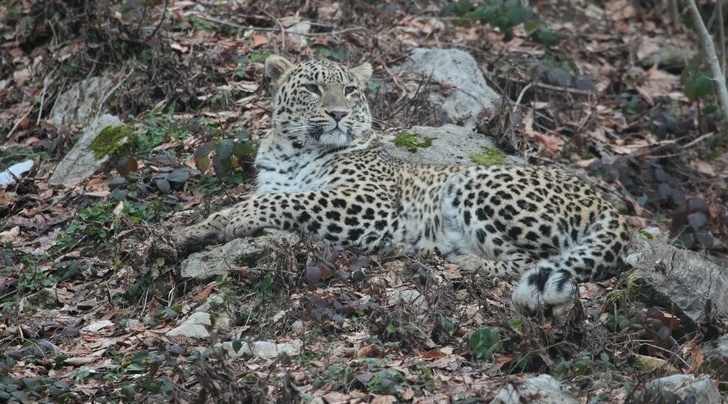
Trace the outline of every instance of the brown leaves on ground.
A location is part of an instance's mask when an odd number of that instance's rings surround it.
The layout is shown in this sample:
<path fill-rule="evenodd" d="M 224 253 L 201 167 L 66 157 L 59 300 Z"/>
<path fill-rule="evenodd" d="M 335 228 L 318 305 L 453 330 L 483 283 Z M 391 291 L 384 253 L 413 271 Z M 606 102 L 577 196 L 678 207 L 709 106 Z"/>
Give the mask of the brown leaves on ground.
<path fill-rule="evenodd" d="M 195 152 L 243 130 L 255 140 L 270 127 L 270 108 L 262 83 L 262 60 L 271 52 L 292 58 L 327 57 L 352 65 L 367 60 L 377 69 L 369 93 L 378 128 L 389 129 L 449 122 L 428 99 L 432 91 L 446 93 L 458 83 L 430 83 L 427 77 L 394 76 L 389 67 L 404 60 L 410 47 L 459 48 L 470 52 L 505 101 L 495 111 L 482 110 L 478 129 L 498 138 L 501 146 L 536 163 L 565 163 L 587 170 L 601 186 L 625 197 L 630 222 L 641 228 L 655 225 L 692 248 L 725 254 L 728 228 L 727 144 L 723 122 L 711 108 L 712 97 L 687 98 L 685 85 L 700 82 L 697 66 L 640 64 L 675 40 L 693 45 L 696 39 L 679 21 L 665 22 L 665 1 L 648 10 L 628 0 L 584 5 L 561 1 L 535 4 L 537 15 L 564 38 L 557 48 L 534 44 L 519 25 L 511 42 L 490 25 L 459 24 L 456 17 L 440 15 L 445 2 L 277 1 L 196 2 L 188 1 L 67 2 L 58 0 L 9 0 L 0 9 L 0 171 L 18 160 L 33 159 L 38 168 L 0 193 L 0 395 L 13 391 L 17 400 L 168 400 L 208 402 L 293 402 L 319 398 L 328 402 L 441 402 L 454 398 L 492 397 L 499 387 L 541 371 L 561 375 L 584 393 L 603 394 L 616 400 L 626 394 L 609 380 L 642 380 L 647 374 L 630 367 L 635 355 L 658 359 L 681 371 L 694 372 L 707 361 L 698 342 L 674 339 L 683 326 L 661 308 L 618 310 L 601 302 L 610 284 L 587 284 L 582 290 L 590 325 L 571 334 L 511 311 L 508 286 L 500 282 L 469 279 L 454 265 L 432 257 L 364 256 L 322 245 L 300 246 L 284 254 L 289 265 L 278 271 L 242 264 L 226 278 L 202 283 L 177 278 L 172 251 L 154 243 L 162 225 L 178 225 L 243 197 L 250 187 L 214 182 L 212 165 L 189 181 L 168 181 L 173 169 L 198 169 Z M 111 168 L 72 188 L 49 187 L 46 181 L 82 127 L 55 124 L 50 113 L 57 98 L 75 82 L 108 69 L 114 74 L 116 90 L 106 99 L 113 112 L 132 124 L 136 135 L 152 145 L 127 166 L 135 176 L 125 183 L 130 199 L 108 202 L 114 191 L 109 181 L 122 177 Z M 231 358 L 210 349 L 214 343 L 163 335 L 211 300 L 230 328 L 219 337 L 226 341 L 305 341 L 302 354 L 287 359 Z M 168 180 L 167 192 L 154 192 L 154 181 Z M 482 344 L 471 344 L 470 336 L 482 330 Z M 248 173 L 232 170 L 238 180 Z"/>

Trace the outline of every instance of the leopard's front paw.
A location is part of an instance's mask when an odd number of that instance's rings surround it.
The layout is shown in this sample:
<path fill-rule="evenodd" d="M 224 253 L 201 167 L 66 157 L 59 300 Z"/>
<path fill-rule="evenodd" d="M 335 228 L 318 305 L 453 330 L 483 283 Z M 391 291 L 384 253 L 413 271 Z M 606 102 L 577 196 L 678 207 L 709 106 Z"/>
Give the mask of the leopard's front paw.
<path fill-rule="evenodd" d="M 241 238 L 253 235 L 262 229 L 264 227 L 254 226 L 251 221 L 241 217 L 233 217 L 226 226 L 224 230 L 224 241 L 227 242 L 237 238 Z"/>
<path fill-rule="evenodd" d="M 200 225 L 196 225 L 182 229 L 176 238 L 175 243 L 178 257 L 182 258 L 196 252 L 200 251 L 209 245 L 221 242 L 223 233 L 213 228 L 205 227 Z"/>

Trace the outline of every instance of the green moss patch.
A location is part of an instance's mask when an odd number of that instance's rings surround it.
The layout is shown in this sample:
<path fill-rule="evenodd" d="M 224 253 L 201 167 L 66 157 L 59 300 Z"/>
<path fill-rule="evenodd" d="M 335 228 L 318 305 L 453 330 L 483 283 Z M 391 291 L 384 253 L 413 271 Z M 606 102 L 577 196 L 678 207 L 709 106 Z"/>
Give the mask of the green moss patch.
<path fill-rule="evenodd" d="M 108 126 L 102 130 L 96 138 L 92 142 L 90 146 L 91 151 L 94 153 L 94 157 L 99 160 L 106 156 L 112 156 L 127 148 L 129 148 L 131 143 L 130 140 L 133 135 L 130 128 L 124 125 L 119 125 L 117 126 Z"/>
<path fill-rule="evenodd" d="M 436 138 L 432 137 L 422 137 L 418 135 L 407 132 L 402 132 L 395 136 L 394 144 L 399 147 L 407 148 L 411 152 L 416 152 L 416 148 L 427 148 L 432 146 L 432 141 Z"/>
<path fill-rule="evenodd" d="M 493 147 L 484 147 L 482 153 L 474 153 L 469 155 L 469 157 L 474 163 L 485 166 L 496 165 L 503 165 L 507 164 L 506 157 L 504 153 L 500 149 Z"/>

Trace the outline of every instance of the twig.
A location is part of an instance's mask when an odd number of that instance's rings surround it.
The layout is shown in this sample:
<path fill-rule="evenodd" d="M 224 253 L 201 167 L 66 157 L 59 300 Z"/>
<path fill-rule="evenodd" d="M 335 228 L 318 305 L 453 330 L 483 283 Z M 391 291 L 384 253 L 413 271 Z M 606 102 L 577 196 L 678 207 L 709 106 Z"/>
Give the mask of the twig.
<path fill-rule="evenodd" d="M 723 16 L 722 5 L 722 0 L 718 0 L 717 3 L 717 9 L 719 25 L 719 38 L 720 44 L 725 44 L 724 20 Z M 725 51 L 724 47 L 721 47 L 721 64 L 724 77 L 726 73 L 726 58 Z"/>
<path fill-rule="evenodd" d="M 716 53 L 715 46 L 703 21 L 698 8 L 694 0 L 687 0 L 687 4 L 699 37 L 702 50 L 705 52 L 708 64 L 710 68 L 713 78 L 716 82 L 714 88 L 718 95 L 724 116 L 728 116 L 728 90 L 726 87 L 726 79 L 722 72 L 720 64 Z"/>
<path fill-rule="evenodd" d="M 533 83 L 531 82 L 526 85 L 519 94 L 519 95 L 514 104 L 512 112 L 516 112 L 518 106 L 519 106 L 522 99 L 528 89 L 532 87 Z"/>
<path fill-rule="evenodd" d="M 271 19 L 273 20 L 280 30 L 281 44 L 281 48 L 284 49 L 286 48 L 286 44 L 285 37 L 286 31 L 281 22 L 275 17 L 266 11 L 261 9 L 259 10 L 262 12 Z"/>
<path fill-rule="evenodd" d="M 109 91 L 105 94 L 103 99 L 102 100 L 98 105 L 98 110 L 96 115 L 98 116 L 99 112 L 101 111 L 103 106 L 109 97 L 127 80 L 134 71 L 133 67 L 128 74 L 123 78 Z"/>
<path fill-rule="evenodd" d="M 680 146 L 683 149 L 689 148 L 697 144 L 710 137 L 715 135 L 715 133 L 711 132 L 710 133 L 706 133 L 684 145 Z"/>
<path fill-rule="evenodd" d="M 52 77 L 56 70 L 56 68 L 54 68 L 50 74 L 44 79 L 44 85 L 41 94 L 40 106 L 38 116 L 36 121 L 36 125 L 37 127 L 40 123 L 41 118 L 44 106 L 44 102 L 46 93 L 46 91 L 50 82 L 49 78 Z"/>
<path fill-rule="evenodd" d="M 159 22 L 155 28 L 149 36 L 143 42 L 145 43 L 151 39 L 153 37 L 154 37 L 160 28 L 166 17 L 166 13 L 168 9 L 168 0 L 165 0 L 164 5 L 164 9 L 162 13 L 162 16 Z M 141 24 L 141 20 L 140 18 L 140 22 Z M 146 13 L 146 8 L 145 11 Z"/>
<path fill-rule="evenodd" d="M 207 16 L 200 14 L 195 14 L 196 17 L 204 20 L 238 29 L 247 30 L 258 31 L 277 32 L 282 30 L 285 34 L 314 37 L 316 36 L 337 35 L 355 31 L 365 31 L 372 32 L 368 29 L 363 27 L 352 27 L 335 31 L 313 33 L 291 32 L 280 26 L 276 28 L 249 26 L 241 25 Z"/>
<path fill-rule="evenodd" d="M 33 109 L 31 105 L 31 108 L 17 121 L 13 127 L 7 134 L 4 138 L 5 139 L 9 139 L 13 133 L 19 126 L 28 116 L 32 111 Z"/>
<path fill-rule="evenodd" d="M 547 89 L 549 90 L 562 91 L 573 94 L 592 96 L 596 94 L 596 91 L 581 90 L 573 88 L 567 87 L 556 86 L 542 83 L 535 83 L 536 87 Z"/>
<path fill-rule="evenodd" d="M 383 69 L 390 77 L 395 85 L 400 91 L 402 95 L 400 97 L 398 101 L 405 98 L 408 92 L 405 86 L 398 80 L 397 76 L 393 74 L 381 57 L 379 59 L 380 65 Z M 429 77 L 428 80 L 429 83 Z"/>

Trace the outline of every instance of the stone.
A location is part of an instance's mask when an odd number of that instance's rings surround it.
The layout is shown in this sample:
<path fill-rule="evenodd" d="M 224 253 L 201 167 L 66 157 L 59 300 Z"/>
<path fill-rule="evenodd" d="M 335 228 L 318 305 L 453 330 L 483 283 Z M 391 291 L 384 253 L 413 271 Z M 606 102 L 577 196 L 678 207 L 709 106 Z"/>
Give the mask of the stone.
<path fill-rule="evenodd" d="M 704 356 L 704 363 L 708 364 L 709 368 L 714 370 L 714 377 L 719 380 L 728 380 L 728 335 L 724 335 L 716 339 L 705 343 L 702 348 Z"/>
<path fill-rule="evenodd" d="M 637 61 L 642 66 L 648 68 L 656 65 L 665 69 L 680 69 L 685 68 L 694 57 L 698 50 L 694 44 L 680 38 L 674 37 L 650 37 L 644 36 L 641 40 L 636 52 Z"/>
<path fill-rule="evenodd" d="M 579 403 L 577 397 L 563 387 L 560 382 L 548 374 L 543 374 L 538 376 L 529 378 L 516 387 L 512 384 L 509 384 L 498 392 L 496 396 L 491 402 L 491 404 L 517 404 L 530 402 L 544 404 L 562 404 Z"/>
<path fill-rule="evenodd" d="M 653 380 L 650 382 L 649 389 L 653 390 L 661 390 L 669 394 L 677 395 L 683 402 L 700 403 L 723 403 L 720 393 L 714 383 L 709 377 L 702 375 L 697 376 L 688 374 L 677 374 Z"/>
<path fill-rule="evenodd" d="M 16 163 L 10 166 L 5 170 L 0 173 L 0 187 L 11 185 L 15 184 L 17 179 L 21 178 L 23 175 L 31 170 L 35 164 L 33 160 L 27 160 L 20 162 Z"/>
<path fill-rule="evenodd" d="M 114 80 L 108 75 L 101 75 L 103 76 L 92 77 L 73 84 L 67 91 L 59 95 L 51 112 L 51 119 L 54 125 L 58 127 L 73 124 L 85 126 L 107 110 L 105 103 L 111 93 L 114 86 Z"/>
<path fill-rule="evenodd" d="M 188 317 L 185 321 L 177 327 L 167 332 L 165 335 L 169 337 L 180 336 L 199 338 L 207 338 L 211 335 L 206 328 L 212 325 L 211 316 L 207 313 L 199 312 L 195 312 Z"/>
<path fill-rule="evenodd" d="M 392 71 L 419 74 L 452 89 L 446 96 L 433 90 L 430 95 L 430 101 L 435 105 L 440 105 L 443 112 L 455 123 L 461 123 L 468 128 L 474 128 L 478 114 L 484 109 L 491 109 L 500 100 L 500 96 L 492 89 L 488 85 L 477 63 L 469 53 L 458 49 L 433 49 L 415 48 L 411 53 L 406 61 L 399 66 L 392 67 Z"/>
<path fill-rule="evenodd" d="M 396 134 L 389 134 L 383 135 L 381 141 L 386 151 L 395 158 L 417 164 L 455 164 L 472 165 L 477 164 L 469 157 L 473 154 L 480 154 L 485 149 L 496 147 L 492 138 L 461 126 L 449 124 L 440 127 L 416 126 L 406 130 L 406 132 L 417 135 L 423 138 L 432 138 L 432 145 L 428 147 L 418 147 L 411 151 L 403 147 L 395 145 Z M 526 164 L 524 160 L 515 156 L 505 156 L 506 163 L 513 164 Z"/>
<path fill-rule="evenodd" d="M 58 298 L 56 288 L 44 288 L 20 299 L 18 310 L 22 312 L 29 309 L 36 311 L 53 309 L 62 306 Z"/>
<path fill-rule="evenodd" d="M 229 356 L 234 358 L 249 354 L 264 359 L 270 359 L 275 358 L 284 353 L 289 356 L 296 356 L 300 354 L 303 344 L 301 340 L 295 339 L 285 343 L 276 343 L 268 341 L 256 341 L 251 343 L 243 342 L 238 342 L 240 345 L 240 349 L 236 351 L 233 346 L 235 342 L 227 341 L 216 345 L 216 348 L 221 347 L 227 352 Z"/>
<path fill-rule="evenodd" d="M 108 320 L 100 320 L 102 321 L 97 321 L 86 326 L 82 328 L 82 331 L 92 333 L 100 331 L 101 329 L 113 326 L 114 324 L 112 321 Z"/>
<path fill-rule="evenodd" d="M 265 229 L 260 236 L 241 238 L 235 239 L 225 244 L 208 251 L 204 251 L 192 254 L 181 263 L 180 275 L 185 278 L 205 279 L 226 274 L 232 269 L 238 267 L 240 262 L 251 263 L 257 266 L 262 266 L 267 262 L 272 262 L 276 259 L 274 245 L 292 245 L 300 241 L 300 236 L 290 232 L 272 229 Z"/>
<path fill-rule="evenodd" d="M 399 305 L 407 305 L 412 307 L 415 312 L 422 312 L 427 310 L 427 302 L 420 292 L 414 289 L 402 286 L 397 288 L 390 288 L 386 290 L 388 297 L 388 304 L 392 306 Z"/>
<path fill-rule="evenodd" d="M 123 124 L 118 118 L 112 115 L 105 114 L 91 122 L 80 139 L 58 165 L 48 181 L 49 184 L 54 186 L 63 185 L 69 187 L 77 184 L 91 176 L 107 162 L 110 157 L 107 155 L 97 158 L 91 148 L 92 144 L 106 127 L 117 126 L 122 126 Z"/>
<path fill-rule="evenodd" d="M 627 247 L 625 262 L 634 268 L 628 275 L 628 289 L 639 299 L 649 305 L 655 305 L 668 308 L 680 319 L 686 332 L 695 331 L 700 324 L 706 321 L 706 317 L 714 316 L 721 320 L 728 319 L 728 273 L 725 266 L 695 252 L 681 249 L 662 243 L 635 236 Z M 711 314 L 705 312 L 709 305 Z"/>

